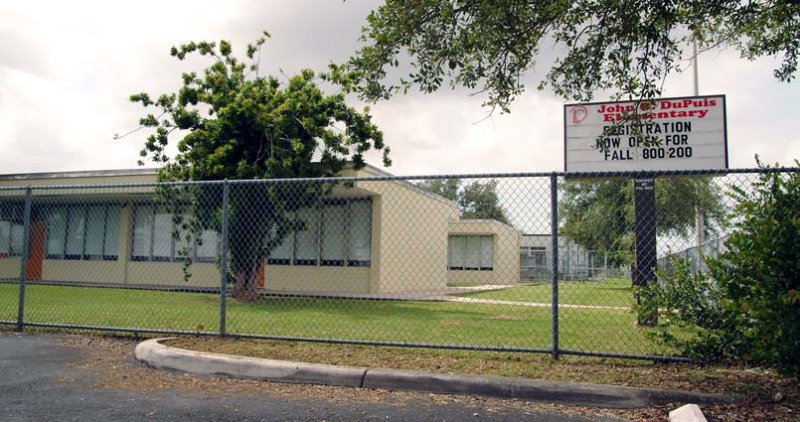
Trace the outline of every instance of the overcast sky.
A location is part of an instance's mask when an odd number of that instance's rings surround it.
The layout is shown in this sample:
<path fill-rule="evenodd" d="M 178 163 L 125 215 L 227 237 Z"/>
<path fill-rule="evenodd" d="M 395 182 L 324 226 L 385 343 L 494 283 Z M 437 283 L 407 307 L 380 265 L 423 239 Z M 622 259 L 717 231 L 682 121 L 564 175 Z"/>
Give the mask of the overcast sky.
<path fill-rule="evenodd" d="M 262 65 L 267 72 L 292 74 L 303 67 L 322 69 L 331 61 L 343 61 L 357 48 L 359 31 L 369 10 L 379 3 L 368 0 L 301 0 L 243 1 L 148 1 L 124 2 L 90 1 L 0 1 L 0 174 L 15 173 L 126 168 L 135 168 L 144 133 L 113 141 L 113 135 L 135 128 L 142 109 L 126 100 L 130 94 L 141 91 L 156 94 L 177 89 L 182 71 L 202 69 L 203 61 L 178 62 L 168 55 L 170 46 L 193 40 L 231 40 L 240 52 L 266 28 L 273 36 L 263 50 Z M 511 115 L 496 115 L 484 120 L 487 110 L 480 107 L 482 98 L 445 90 L 433 95 L 403 95 L 372 106 L 375 119 L 384 132 L 395 164 L 387 170 L 400 175 L 423 174 L 563 170 L 563 101 L 549 93 L 531 89 L 514 104 Z M 782 84 L 772 78 L 775 59 L 745 62 L 734 52 L 705 52 L 700 59 L 700 94 L 726 94 L 730 167 L 753 167 L 755 153 L 768 162 L 789 163 L 800 156 L 800 83 Z M 692 94 L 690 73 L 668 80 L 665 95 L 680 96 Z M 378 157 L 372 157 L 371 164 L 380 165 Z"/>

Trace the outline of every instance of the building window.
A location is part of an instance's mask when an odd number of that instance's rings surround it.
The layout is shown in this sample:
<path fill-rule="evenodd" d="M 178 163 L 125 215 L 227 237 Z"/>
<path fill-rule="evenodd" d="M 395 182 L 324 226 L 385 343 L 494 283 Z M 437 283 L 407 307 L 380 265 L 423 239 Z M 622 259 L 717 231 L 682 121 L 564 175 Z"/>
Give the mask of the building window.
<path fill-rule="evenodd" d="M 546 247 L 541 247 L 530 246 L 525 248 L 525 254 L 535 266 L 546 266 Z"/>
<path fill-rule="evenodd" d="M 217 231 L 205 229 L 195 236 L 191 229 L 191 216 L 187 214 L 176 216 L 168 211 L 163 207 L 143 204 L 135 206 L 134 211 L 133 233 L 131 259 L 135 261 L 160 261 L 164 262 L 181 261 L 188 258 L 196 262 L 214 262 L 219 255 L 220 237 Z"/>
<path fill-rule="evenodd" d="M 97 260 L 117 260 L 118 251 L 120 207 L 116 205 L 77 205 L 49 207 L 46 211 L 46 259 Z"/>
<path fill-rule="evenodd" d="M 371 229 L 372 223 L 371 219 L 372 209 L 372 205 L 371 201 L 365 200 L 359 201 L 350 201 L 348 233 L 348 266 L 365 267 L 370 266 L 371 256 Z"/>
<path fill-rule="evenodd" d="M 488 271 L 493 269 L 493 253 L 494 249 L 493 236 L 489 235 L 451 235 L 448 239 L 448 268 L 451 270 L 484 270 Z"/>
<path fill-rule="evenodd" d="M 296 212 L 297 219 L 303 222 L 304 229 L 283 234 L 283 242 L 272 249 L 267 263 L 271 265 L 307 265 L 369 267 L 371 260 L 371 218 L 372 204 L 370 199 L 338 199 L 327 201 L 320 208 L 305 208 Z M 270 238 L 278 238 L 277 233 L 274 228 Z M 288 217 L 294 219 L 294 213 Z"/>
<path fill-rule="evenodd" d="M 319 210 L 309 208 L 298 210 L 297 216 L 304 224 L 304 229 L 295 233 L 295 238 L 294 265 L 317 265 L 319 253 L 318 243 L 319 237 L 319 226 L 320 215 Z"/>
<path fill-rule="evenodd" d="M 22 218 L 23 211 L 21 206 L 12 206 L 6 207 L 0 206 L 0 259 L 8 257 L 17 257 L 22 255 L 23 239 L 24 235 L 23 216 Z"/>

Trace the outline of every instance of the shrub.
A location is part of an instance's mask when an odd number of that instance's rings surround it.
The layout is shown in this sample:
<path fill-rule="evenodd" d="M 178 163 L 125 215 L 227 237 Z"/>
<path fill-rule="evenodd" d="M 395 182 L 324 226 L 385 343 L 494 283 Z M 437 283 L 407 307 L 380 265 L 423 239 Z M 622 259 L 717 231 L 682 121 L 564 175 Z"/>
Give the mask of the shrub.
<path fill-rule="evenodd" d="M 726 242 L 727 250 L 715 258 L 705 258 L 709 273 L 692 273 L 686 262 L 676 261 L 675 276 L 663 278 L 663 283 L 643 287 L 638 312 L 644 313 L 659 309 L 659 328 L 655 334 L 660 341 L 677 348 L 687 355 L 705 361 L 733 361 L 772 365 L 791 375 L 800 374 L 800 260 L 800 172 L 770 172 L 770 167 L 761 167 L 768 172 L 761 174 L 750 190 L 734 187 L 731 196 L 736 202 L 731 220 L 733 230 Z"/>

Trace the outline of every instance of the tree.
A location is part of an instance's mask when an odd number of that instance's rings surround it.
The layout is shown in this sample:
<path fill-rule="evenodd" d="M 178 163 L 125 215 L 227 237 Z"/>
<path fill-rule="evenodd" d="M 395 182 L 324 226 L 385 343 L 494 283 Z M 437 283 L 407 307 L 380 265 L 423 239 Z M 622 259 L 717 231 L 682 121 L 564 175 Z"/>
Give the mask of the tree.
<path fill-rule="evenodd" d="M 610 252 L 609 261 L 614 265 L 630 265 L 635 242 L 634 207 L 634 187 L 631 179 L 618 178 L 599 181 L 577 181 L 565 183 L 564 196 L 559 205 L 559 216 L 562 225 L 561 232 L 575 242 L 590 250 L 601 250 Z M 712 231 L 714 223 L 724 217 L 721 190 L 707 178 L 689 177 L 676 177 L 656 179 L 656 231 L 658 235 L 672 235 L 687 236 L 695 223 L 696 214 L 699 210 L 707 221 L 706 227 Z"/>
<path fill-rule="evenodd" d="M 415 86 L 424 92 L 437 91 L 447 78 L 452 85 L 488 93 L 487 105 L 508 113 L 512 100 L 524 92 L 524 77 L 536 64 L 536 59 L 543 49 L 565 52 L 556 57 L 539 88 L 549 85 L 560 97 L 587 102 L 599 90 L 615 90 L 617 95 L 634 99 L 659 97 L 665 76 L 680 69 L 684 46 L 693 38 L 703 47 L 734 46 L 746 59 L 782 55 L 783 61 L 773 74 L 780 80 L 789 82 L 795 76 L 800 46 L 800 3 L 796 0 L 759 0 L 744 2 L 722 0 L 665 2 L 661 1 L 607 0 L 596 1 L 464 0 L 387 0 L 378 9 L 370 13 L 362 33 L 363 45 L 346 64 L 332 66 L 331 77 L 368 100 L 384 99 Z M 412 70 L 408 75 L 395 78 L 407 58 Z"/>
<path fill-rule="evenodd" d="M 495 179 L 484 182 L 476 180 L 462 187 L 460 179 L 435 179 L 423 181 L 418 185 L 422 188 L 451 200 L 458 202 L 461 212 L 461 219 L 493 219 L 506 224 L 510 224 L 496 192 L 498 183 Z"/>
<path fill-rule="evenodd" d="M 337 175 L 349 162 L 357 170 L 365 165 L 363 154 L 371 149 L 382 151 L 385 165 L 389 165 L 388 148 L 384 145 L 381 131 L 372 122 L 368 109 L 360 112 L 346 104 L 344 95 L 326 95 L 315 82 L 315 74 L 310 70 L 304 70 L 283 84 L 275 77 L 260 76 L 257 55 L 269 34 L 247 47 L 248 65 L 234 57 L 230 42 L 192 42 L 171 48 L 171 55 L 182 61 L 191 53 L 210 58 L 214 62 L 200 74 L 193 72 L 182 74 L 183 84 L 176 93 L 163 94 L 153 101 L 147 93 L 133 94 L 130 99 L 146 108 L 155 107 L 159 113 L 149 113 L 140 119 L 140 126 L 155 130 L 147 139 L 140 155 L 160 165 L 159 181 L 202 181 L 232 179 L 308 178 Z M 235 296 L 249 301 L 255 297 L 257 280 L 264 258 L 291 232 L 304 229 L 305 225 L 292 211 L 311 206 L 330 190 L 331 184 L 305 183 L 279 184 L 260 184 L 235 185 L 230 195 L 228 241 L 230 252 L 230 270 L 236 280 Z M 171 198 L 180 197 L 179 206 L 189 204 L 200 217 L 191 224 L 218 228 L 221 204 L 221 190 L 218 183 L 180 196 L 169 186 L 162 188 Z M 166 150 L 176 130 L 186 134 L 177 143 L 177 153 L 173 159 Z"/>
<path fill-rule="evenodd" d="M 430 192 L 434 193 L 452 201 L 458 202 L 459 192 L 461 185 L 461 180 L 456 178 L 450 178 L 446 179 L 436 179 L 424 180 L 417 185 Z"/>

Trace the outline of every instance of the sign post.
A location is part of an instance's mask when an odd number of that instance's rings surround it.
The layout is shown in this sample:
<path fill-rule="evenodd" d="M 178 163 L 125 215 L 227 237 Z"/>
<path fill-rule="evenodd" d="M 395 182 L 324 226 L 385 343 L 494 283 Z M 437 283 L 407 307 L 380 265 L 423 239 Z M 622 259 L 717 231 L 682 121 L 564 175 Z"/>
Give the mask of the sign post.
<path fill-rule="evenodd" d="M 635 208 L 636 264 L 632 276 L 634 285 L 641 286 L 655 280 L 655 274 L 654 270 L 657 262 L 655 214 L 656 210 L 655 197 L 655 178 L 634 178 L 635 197 L 634 202 Z"/>
<path fill-rule="evenodd" d="M 643 286 L 656 280 L 657 250 L 656 226 L 655 177 L 643 177 L 636 172 L 651 171 L 728 169 L 725 96 L 717 95 L 621 102 L 570 104 L 564 106 L 565 144 L 565 171 L 583 173 L 580 177 L 591 178 L 593 172 L 625 172 L 627 177 L 634 176 L 635 234 L 635 258 L 632 273 L 632 285 Z M 657 315 L 643 317 L 639 322 L 644 325 L 655 325 Z M 604 178 L 614 174 L 603 174 Z"/>
<path fill-rule="evenodd" d="M 651 177 L 634 178 L 635 236 L 635 264 L 632 271 L 632 286 L 643 286 L 656 281 L 657 252 L 655 186 L 655 178 Z M 657 323 L 657 315 L 639 315 L 639 325 L 652 326 Z M 640 299 L 638 293 L 636 297 L 637 303 Z"/>

